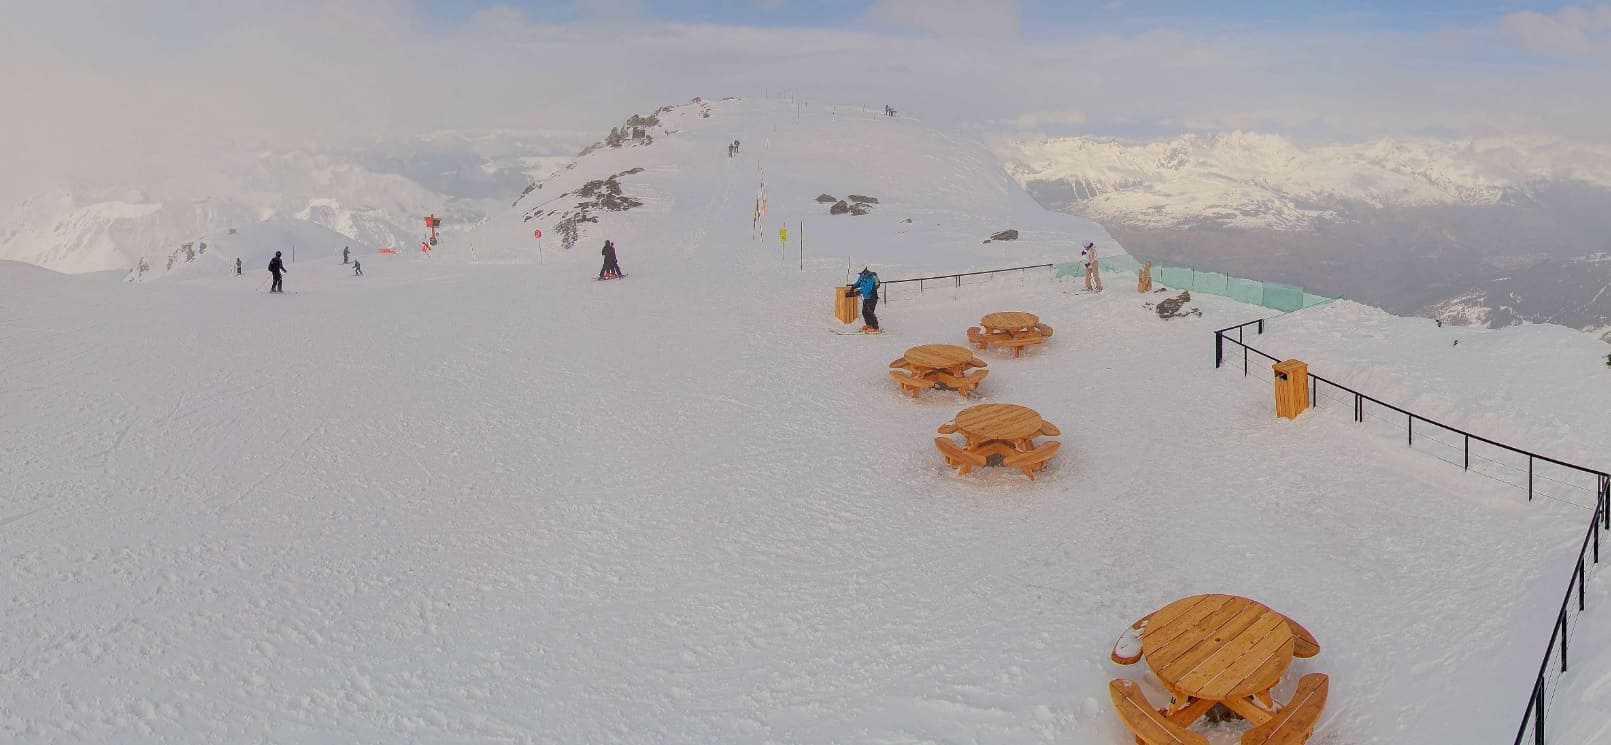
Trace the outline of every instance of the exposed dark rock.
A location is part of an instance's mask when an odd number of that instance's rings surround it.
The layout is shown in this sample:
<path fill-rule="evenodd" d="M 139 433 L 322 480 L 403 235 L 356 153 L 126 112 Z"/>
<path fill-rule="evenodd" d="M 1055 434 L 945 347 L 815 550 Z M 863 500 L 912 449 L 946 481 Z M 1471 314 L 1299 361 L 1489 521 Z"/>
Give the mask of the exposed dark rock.
<path fill-rule="evenodd" d="M 1160 301 L 1156 307 L 1156 312 L 1159 317 L 1164 320 L 1195 315 L 1200 317 L 1201 313 L 1196 307 L 1184 311 L 1184 305 L 1192 300 L 1189 291 L 1183 291 L 1180 295 Z"/>
<path fill-rule="evenodd" d="M 829 212 L 832 215 L 846 214 L 850 212 L 850 206 L 845 200 L 839 200 L 830 207 Z"/>
<path fill-rule="evenodd" d="M 598 211 L 623 212 L 642 205 L 641 201 L 624 194 L 619 178 L 640 173 L 644 169 L 634 168 L 603 179 L 589 181 L 577 189 L 560 196 L 579 198 L 554 226 L 554 230 L 560 235 L 562 246 L 566 249 L 573 247 L 580 237 L 581 226 L 586 223 L 596 223 L 599 219 L 592 213 Z M 535 209 L 525 215 L 524 220 L 529 221 L 540 216 L 551 217 L 556 213 L 553 209 L 544 214 Z"/>
<path fill-rule="evenodd" d="M 982 243 L 989 243 L 993 241 L 1011 241 L 1019 238 L 1019 232 L 1015 229 L 1008 229 L 996 233 Z"/>
<path fill-rule="evenodd" d="M 848 199 L 853 202 L 865 204 L 879 204 L 879 200 L 876 198 L 862 195 L 852 194 L 847 197 Z"/>
<path fill-rule="evenodd" d="M 839 201 L 837 198 L 825 193 L 816 196 L 815 201 L 819 203 L 831 203 Z"/>
<path fill-rule="evenodd" d="M 849 211 L 851 215 L 856 216 L 865 215 L 871 213 L 871 206 L 863 203 L 856 203 L 851 205 Z"/>

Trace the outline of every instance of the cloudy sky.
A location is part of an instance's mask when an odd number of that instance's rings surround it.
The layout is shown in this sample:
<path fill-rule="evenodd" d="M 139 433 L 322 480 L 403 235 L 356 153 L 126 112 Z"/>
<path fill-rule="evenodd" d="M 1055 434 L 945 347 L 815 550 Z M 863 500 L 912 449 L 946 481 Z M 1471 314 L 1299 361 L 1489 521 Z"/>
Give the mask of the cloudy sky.
<path fill-rule="evenodd" d="M 0 79 L 10 93 L 4 166 L 14 186 L 62 177 L 119 179 L 217 152 L 284 142 L 321 142 L 450 128 L 597 131 L 628 114 L 699 96 L 759 95 L 784 89 L 815 103 L 884 104 L 944 126 L 983 132 L 1078 132 L 1138 136 L 1235 129 L 1274 131 L 1302 138 L 1351 139 L 1378 136 L 1526 134 L 1604 140 L 1611 134 L 1611 5 L 1568 6 L 1487 0 L 1206 3 L 1188 0 L 511 0 L 497 3 L 456 0 L 187 0 L 0 0 Z"/>

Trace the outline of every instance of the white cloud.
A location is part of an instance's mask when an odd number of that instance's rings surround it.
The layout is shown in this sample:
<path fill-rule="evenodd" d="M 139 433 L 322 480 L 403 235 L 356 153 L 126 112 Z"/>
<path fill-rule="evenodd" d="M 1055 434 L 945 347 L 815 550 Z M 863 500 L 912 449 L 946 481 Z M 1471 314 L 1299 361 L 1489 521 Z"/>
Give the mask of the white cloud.
<path fill-rule="evenodd" d="M 1512 64 L 1492 29 L 1455 48 L 1439 34 L 1261 34 L 1255 31 L 1161 31 L 1129 35 L 1082 29 L 1048 42 L 1017 38 L 1017 4 L 992 6 L 994 30 L 957 42 L 954 24 L 975 6 L 886 4 L 884 12 L 932 10 L 907 22 L 928 24 L 928 35 L 848 29 L 739 27 L 654 21 L 555 23 L 535 11 L 489 8 L 456 26 L 436 25 L 417 15 L 412 0 L 252 0 L 207 5 L 187 0 L 145 0 L 136 4 L 57 0 L 11 10 L 0 30 L 0 75 L 13 102 L 0 155 L 0 189 L 35 188 L 73 178 L 128 183 L 193 162 L 266 142 L 315 142 L 450 129 L 605 130 L 626 115 L 701 96 L 759 95 L 766 90 L 791 90 L 814 103 L 885 104 L 942 126 L 1010 129 L 1061 126 L 1107 135 L 1189 121 L 1193 127 L 1263 129 L 1302 136 L 1532 133 L 1610 139 L 1611 98 L 1600 94 L 1611 72 L 1598 56 L 1561 63 Z M 1586 10 L 1555 21 L 1589 29 L 1599 17 Z"/>
<path fill-rule="evenodd" d="M 939 37 L 1002 39 L 1017 36 L 1022 9 L 1019 0 L 875 0 L 865 15 L 873 23 L 906 29 L 913 29 Z"/>
<path fill-rule="evenodd" d="M 1104 3 L 1103 8 L 1107 10 L 1119 10 L 1126 6 L 1126 0 L 1111 0 L 1108 2 Z"/>
<path fill-rule="evenodd" d="M 1061 111 L 1059 112 L 1036 112 L 1020 114 L 1012 120 L 1012 124 L 1019 129 L 1036 129 L 1048 126 L 1071 126 L 1084 124 L 1088 119 L 1083 113 L 1071 111 Z"/>
<path fill-rule="evenodd" d="M 1552 16 L 1530 11 L 1514 13 L 1503 18 L 1499 24 L 1499 29 L 1529 51 L 1549 55 L 1588 56 L 1611 53 L 1611 6 L 1600 6 L 1588 9 L 1568 5 Z"/>

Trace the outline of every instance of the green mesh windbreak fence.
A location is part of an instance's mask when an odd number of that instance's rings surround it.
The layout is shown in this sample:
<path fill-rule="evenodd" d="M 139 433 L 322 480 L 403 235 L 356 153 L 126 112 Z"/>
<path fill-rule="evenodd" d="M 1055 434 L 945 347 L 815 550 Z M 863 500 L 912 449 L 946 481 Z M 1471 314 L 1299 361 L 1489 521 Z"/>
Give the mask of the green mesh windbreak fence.
<path fill-rule="evenodd" d="M 1326 303 L 1335 299 L 1306 292 L 1301 287 L 1229 276 L 1221 273 L 1197 271 L 1189 267 L 1166 266 L 1154 263 L 1150 270 L 1155 286 L 1171 289 L 1184 289 L 1194 293 L 1227 297 L 1240 302 L 1288 312 Z M 1120 281 L 1121 276 L 1134 277 L 1141 266 L 1141 260 L 1127 254 L 1100 258 L 1104 280 L 1110 285 Z M 1085 268 L 1083 260 L 1057 265 L 1057 277 L 1071 276 L 1078 279 L 1084 276 Z"/>
<path fill-rule="evenodd" d="M 1263 305 L 1263 292 L 1264 286 L 1262 282 L 1241 278 L 1231 278 L 1228 284 L 1228 297 L 1239 302 L 1255 305 Z"/>

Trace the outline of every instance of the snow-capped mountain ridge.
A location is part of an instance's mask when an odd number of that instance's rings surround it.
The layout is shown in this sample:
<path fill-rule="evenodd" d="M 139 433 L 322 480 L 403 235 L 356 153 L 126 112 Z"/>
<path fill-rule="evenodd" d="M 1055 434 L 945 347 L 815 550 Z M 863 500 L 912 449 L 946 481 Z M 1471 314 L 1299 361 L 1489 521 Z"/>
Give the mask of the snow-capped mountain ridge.
<path fill-rule="evenodd" d="M 1323 221 L 1342 219 L 1352 207 L 1493 206 L 1514 198 L 1524 198 L 1534 183 L 1569 180 L 1611 190 L 1611 147 L 1533 138 L 1451 140 L 1405 140 L 1384 138 L 1367 142 L 1303 146 L 1279 135 L 1240 131 L 1206 136 L 1190 134 L 1168 140 L 1136 141 L 1091 137 L 1001 140 L 992 144 L 1011 175 L 1043 198 L 1086 216 L 1148 227 L 1188 226 L 1205 222 L 1230 227 L 1306 230 Z"/>

